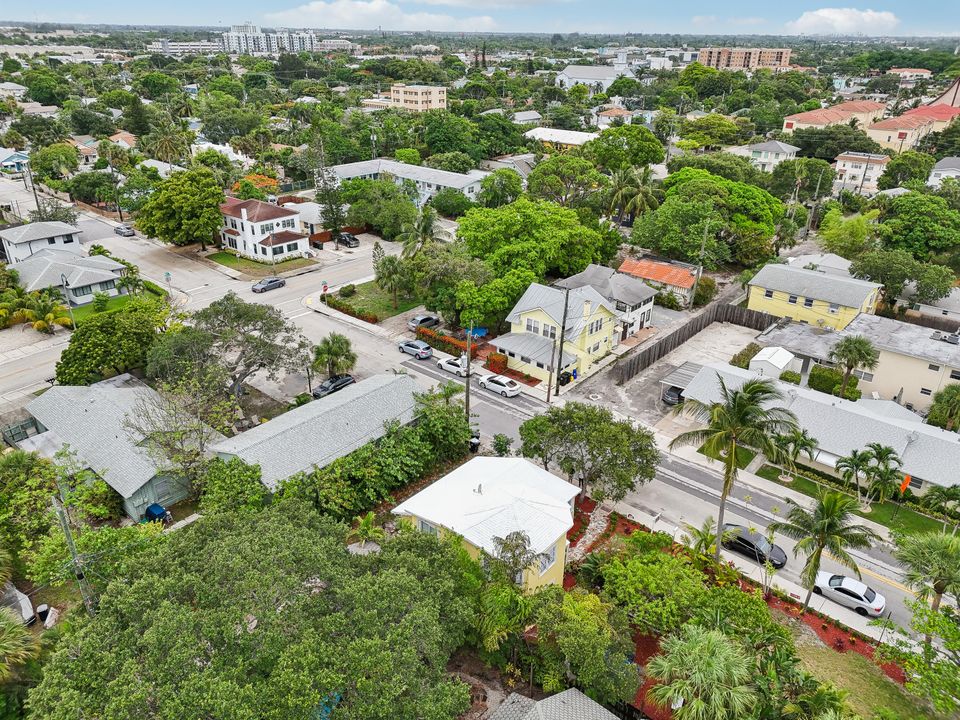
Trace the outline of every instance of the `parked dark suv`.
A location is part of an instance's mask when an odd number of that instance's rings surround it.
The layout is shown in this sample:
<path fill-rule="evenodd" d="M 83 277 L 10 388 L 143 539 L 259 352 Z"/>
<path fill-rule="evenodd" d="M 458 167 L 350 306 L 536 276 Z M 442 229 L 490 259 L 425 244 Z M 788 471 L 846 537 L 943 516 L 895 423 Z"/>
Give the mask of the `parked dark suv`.
<path fill-rule="evenodd" d="M 724 547 L 754 560 L 761 564 L 766 563 L 768 559 L 775 568 L 779 569 L 785 566 L 787 558 L 786 553 L 778 545 L 772 544 L 761 533 L 753 532 L 744 526 L 726 523 L 722 527 L 721 536 Z"/>
<path fill-rule="evenodd" d="M 318 399 L 338 391 L 350 385 L 355 383 L 355 379 L 349 374 L 333 375 L 313 389 L 312 394 L 314 398 Z"/>
<path fill-rule="evenodd" d="M 351 233 L 345 232 L 341 232 L 339 235 L 339 245 L 351 248 L 355 248 L 359 247 L 360 243 L 359 239 Z"/>

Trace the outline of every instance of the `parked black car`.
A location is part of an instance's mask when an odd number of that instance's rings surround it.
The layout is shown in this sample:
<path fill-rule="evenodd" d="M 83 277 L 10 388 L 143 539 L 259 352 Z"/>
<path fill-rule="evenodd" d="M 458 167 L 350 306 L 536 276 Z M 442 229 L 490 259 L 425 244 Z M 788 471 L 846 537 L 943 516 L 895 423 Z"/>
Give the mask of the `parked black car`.
<path fill-rule="evenodd" d="M 743 526 L 734 524 L 724 523 L 721 531 L 722 545 L 729 550 L 743 555 L 763 564 L 769 560 L 773 567 L 779 569 L 785 566 L 787 559 L 785 551 L 777 545 L 771 543 L 761 533 L 753 532 Z"/>
<path fill-rule="evenodd" d="M 661 396 L 664 403 L 669 406 L 674 406 L 679 404 L 683 399 L 682 392 L 684 391 L 680 388 L 675 386 L 671 386 L 664 390 Z"/>
<path fill-rule="evenodd" d="M 355 383 L 355 379 L 349 374 L 333 375 L 313 389 L 312 394 L 314 398 L 318 399 L 338 391 L 350 385 Z"/>
<path fill-rule="evenodd" d="M 341 232 L 339 235 L 339 245 L 348 247 L 349 248 L 355 248 L 359 247 L 360 243 L 359 239 L 351 233 L 345 232 Z"/>

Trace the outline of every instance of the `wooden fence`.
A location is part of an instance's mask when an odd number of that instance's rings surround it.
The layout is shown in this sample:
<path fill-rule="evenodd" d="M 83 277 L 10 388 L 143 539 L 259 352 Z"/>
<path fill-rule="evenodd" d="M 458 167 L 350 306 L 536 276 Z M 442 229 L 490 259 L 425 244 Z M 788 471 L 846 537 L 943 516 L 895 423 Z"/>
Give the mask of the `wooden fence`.
<path fill-rule="evenodd" d="M 950 333 L 954 333 L 960 331 L 960 321 L 944 316 L 940 317 L 920 314 L 915 311 L 909 310 L 897 318 L 903 321 L 914 324 Z"/>
<path fill-rule="evenodd" d="M 753 329 L 759 332 L 766 329 L 778 321 L 777 317 L 769 314 L 729 304 L 718 304 L 710 307 L 681 327 L 636 354 L 621 359 L 615 367 L 616 381 L 621 385 L 715 322 L 726 322 Z"/>

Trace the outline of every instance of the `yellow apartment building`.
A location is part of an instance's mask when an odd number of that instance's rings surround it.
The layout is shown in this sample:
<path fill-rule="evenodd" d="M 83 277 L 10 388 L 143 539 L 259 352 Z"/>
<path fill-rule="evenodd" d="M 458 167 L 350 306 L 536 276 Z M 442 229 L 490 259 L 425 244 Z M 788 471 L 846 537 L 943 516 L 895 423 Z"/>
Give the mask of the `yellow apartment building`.
<path fill-rule="evenodd" d="M 521 572 L 515 580 L 527 593 L 546 585 L 562 585 L 567 546 L 566 534 L 573 525 L 573 503 L 580 489 L 526 459 L 515 457 L 481 457 L 473 458 L 394 508 L 394 514 L 409 521 L 420 531 L 440 537 L 452 534 L 460 537 L 465 548 L 472 557 L 483 562 L 485 557 L 498 557 L 498 542 L 514 532 L 524 532 L 529 539 L 529 549 L 539 556 L 532 565 Z"/>
<path fill-rule="evenodd" d="M 511 324 L 511 332 L 489 341 L 499 352 L 506 355 L 509 368 L 548 382 L 556 360 L 557 347 L 563 339 L 562 357 L 559 363 L 559 372 L 569 372 L 579 378 L 587 375 L 596 370 L 598 361 L 610 353 L 617 341 L 617 317 L 614 307 L 590 285 L 566 291 L 533 282 L 506 318 Z M 565 331 L 561 333 L 560 328 L 566 315 Z"/>
<path fill-rule="evenodd" d="M 886 119 L 867 126 L 866 133 L 883 148 L 900 152 L 913 149 L 924 137 L 934 131 L 934 119 L 920 115 L 904 115 Z"/>
<path fill-rule="evenodd" d="M 842 330 L 861 313 L 873 314 L 877 306 L 881 287 L 878 283 L 780 264 L 771 264 L 762 268 L 749 283 L 748 308 L 817 327 Z"/>

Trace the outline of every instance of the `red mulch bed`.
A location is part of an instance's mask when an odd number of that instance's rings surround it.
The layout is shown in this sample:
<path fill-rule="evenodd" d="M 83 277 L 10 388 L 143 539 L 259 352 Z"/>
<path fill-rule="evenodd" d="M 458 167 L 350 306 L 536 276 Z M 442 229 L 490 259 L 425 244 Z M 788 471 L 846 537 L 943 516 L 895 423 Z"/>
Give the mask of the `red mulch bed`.
<path fill-rule="evenodd" d="M 766 602 L 771 609 L 780 611 L 792 618 L 799 618 L 814 632 L 825 645 L 839 652 L 853 651 L 876 663 L 888 677 L 901 685 L 905 684 L 906 677 L 903 668 L 893 663 L 881 663 L 875 659 L 876 647 L 868 640 L 853 635 L 850 630 L 846 629 L 830 618 L 823 618 L 808 611 L 800 617 L 800 606 L 793 602 L 771 595 Z"/>
<path fill-rule="evenodd" d="M 670 708 L 663 708 L 651 701 L 647 700 L 646 696 L 649 691 L 656 683 L 653 679 L 647 677 L 634 698 L 633 705 L 639 709 L 651 720 L 668 720 L 673 716 Z M 659 639 L 655 636 L 645 635 L 638 633 L 634 636 L 635 646 L 635 662 L 641 666 L 645 666 L 650 659 L 659 653 Z"/>
<path fill-rule="evenodd" d="M 596 507 L 597 503 L 592 499 L 584 495 L 580 495 L 575 499 L 573 525 L 566 535 L 571 547 L 575 546 L 583 536 L 589 523 L 590 516 Z"/>
<path fill-rule="evenodd" d="M 616 535 L 627 536 L 633 533 L 641 530 L 650 531 L 642 525 L 620 515 L 616 515 L 616 524 L 609 522 L 604 531 L 598 536 L 588 549 L 588 553 L 593 552 L 609 540 L 612 536 Z"/>
<path fill-rule="evenodd" d="M 534 387 L 542 382 L 540 379 L 517 371 L 506 367 L 500 374 L 504 375 L 530 387 Z"/>

